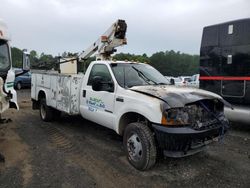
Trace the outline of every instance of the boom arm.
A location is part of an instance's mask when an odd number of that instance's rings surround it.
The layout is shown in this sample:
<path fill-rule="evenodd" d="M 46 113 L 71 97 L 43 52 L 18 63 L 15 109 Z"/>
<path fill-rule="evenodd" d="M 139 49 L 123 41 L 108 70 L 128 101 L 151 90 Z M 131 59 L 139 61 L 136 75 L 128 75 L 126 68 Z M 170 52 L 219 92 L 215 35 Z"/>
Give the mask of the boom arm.
<path fill-rule="evenodd" d="M 102 36 L 98 38 L 96 42 L 95 42 L 88 48 L 79 55 L 79 60 L 85 60 L 87 59 L 96 52 L 98 52 L 97 57 L 98 59 L 107 60 L 105 59 L 110 59 L 110 55 L 116 52 L 116 47 L 127 44 L 126 37 L 125 38 L 127 27 L 127 25 L 125 21 L 123 20 L 117 20 Z"/>

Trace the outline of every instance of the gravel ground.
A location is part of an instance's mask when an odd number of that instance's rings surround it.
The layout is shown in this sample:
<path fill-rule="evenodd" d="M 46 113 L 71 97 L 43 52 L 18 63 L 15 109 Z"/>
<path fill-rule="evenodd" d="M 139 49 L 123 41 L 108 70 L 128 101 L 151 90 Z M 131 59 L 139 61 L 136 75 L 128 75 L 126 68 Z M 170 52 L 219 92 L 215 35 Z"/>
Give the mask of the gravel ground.
<path fill-rule="evenodd" d="M 38 111 L 31 110 L 30 94 L 30 90 L 26 89 L 18 92 L 20 111 L 18 112 L 12 109 L 5 113 L 3 117 L 12 119 L 9 123 L 0 125 L 0 151 L 5 157 L 5 162 L 0 162 L 0 188 L 9 187 L 63 187 L 67 188 L 76 187 L 234 187 L 250 187 L 250 126 L 234 124 L 231 129 L 222 142 L 216 142 L 209 146 L 207 150 L 196 155 L 179 159 L 168 158 L 160 159 L 154 168 L 145 172 L 141 172 L 134 169 L 127 161 L 123 149 L 122 138 L 113 131 L 78 117 L 71 117 L 64 115 L 59 119 L 51 123 L 41 122 Z"/>

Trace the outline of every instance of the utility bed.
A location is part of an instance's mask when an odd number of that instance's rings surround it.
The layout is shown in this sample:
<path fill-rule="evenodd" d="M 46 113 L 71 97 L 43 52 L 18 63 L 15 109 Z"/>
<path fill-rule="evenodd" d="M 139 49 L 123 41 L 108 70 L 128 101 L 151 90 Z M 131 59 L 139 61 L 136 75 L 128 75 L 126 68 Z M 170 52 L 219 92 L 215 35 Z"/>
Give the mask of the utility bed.
<path fill-rule="evenodd" d="M 31 95 L 32 99 L 38 100 L 39 96 L 37 96 L 39 90 L 42 90 L 50 95 L 46 96 L 48 105 L 55 108 L 56 109 L 67 113 L 71 115 L 76 115 L 80 113 L 79 110 L 79 98 L 81 81 L 84 75 L 85 74 L 64 74 L 53 71 L 36 71 L 32 73 L 32 82 Z"/>

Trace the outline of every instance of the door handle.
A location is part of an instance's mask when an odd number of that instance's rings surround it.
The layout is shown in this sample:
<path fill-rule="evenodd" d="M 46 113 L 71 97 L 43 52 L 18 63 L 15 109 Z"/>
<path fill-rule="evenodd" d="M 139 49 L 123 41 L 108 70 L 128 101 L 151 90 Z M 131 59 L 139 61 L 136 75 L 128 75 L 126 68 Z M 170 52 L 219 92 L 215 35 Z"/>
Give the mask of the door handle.
<path fill-rule="evenodd" d="M 86 90 L 83 90 L 83 98 L 87 97 L 86 96 Z"/>
<path fill-rule="evenodd" d="M 124 102 L 124 99 L 120 97 L 118 97 L 117 96 L 116 101 L 120 102 Z"/>

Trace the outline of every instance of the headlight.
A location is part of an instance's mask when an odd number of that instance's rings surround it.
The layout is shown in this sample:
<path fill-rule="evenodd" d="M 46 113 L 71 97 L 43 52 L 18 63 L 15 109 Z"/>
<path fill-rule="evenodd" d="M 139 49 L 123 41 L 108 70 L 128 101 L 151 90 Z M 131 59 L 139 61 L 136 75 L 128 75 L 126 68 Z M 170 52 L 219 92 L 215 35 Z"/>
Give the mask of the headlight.
<path fill-rule="evenodd" d="M 189 116 L 187 112 L 183 109 L 185 108 L 173 108 L 175 109 L 170 109 L 165 111 L 162 116 L 162 122 L 160 122 L 164 125 L 169 125 L 173 126 L 178 125 L 176 126 L 181 125 L 187 125 L 189 120 Z"/>
<path fill-rule="evenodd" d="M 184 126 L 189 125 L 194 128 L 198 129 L 202 127 L 206 127 L 217 123 L 219 121 L 213 116 L 217 116 L 223 112 L 223 105 L 221 102 L 210 100 L 202 100 L 204 101 L 200 101 L 200 103 L 196 103 L 190 104 L 181 108 L 175 108 L 169 109 L 164 111 L 162 115 L 162 122 L 161 120 L 162 125 L 171 126 Z"/>

